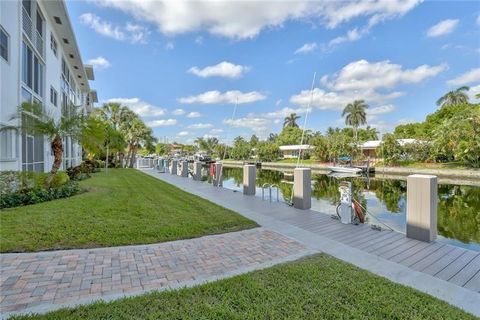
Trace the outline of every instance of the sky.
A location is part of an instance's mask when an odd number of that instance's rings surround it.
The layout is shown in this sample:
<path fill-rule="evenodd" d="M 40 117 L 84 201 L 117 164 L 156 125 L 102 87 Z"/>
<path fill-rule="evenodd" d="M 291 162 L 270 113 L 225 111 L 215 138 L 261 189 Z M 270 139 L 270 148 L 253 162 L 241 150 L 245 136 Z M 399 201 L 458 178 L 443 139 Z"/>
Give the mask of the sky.
<path fill-rule="evenodd" d="M 228 143 L 239 135 L 249 138 L 253 133 L 264 139 L 271 132 L 280 133 L 284 117 L 293 112 L 302 116 L 299 122 L 302 127 L 308 110 L 306 128 L 323 132 L 330 126 L 345 127 L 341 114 L 344 105 L 361 98 L 368 104 L 367 122 L 382 134 L 393 130 L 396 125 L 424 120 L 426 115 L 437 110 L 436 100 L 446 92 L 464 85 L 470 86 L 471 100 L 480 90 L 480 1 L 430 1 L 408 0 L 344 1 L 181 1 L 93 0 L 87 1 L 67 1 L 67 7 L 84 62 L 95 66 L 95 79 L 90 86 L 98 91 L 99 103 L 118 102 L 130 107 L 151 127 L 159 141 L 191 143 L 198 137 L 217 137 L 220 141 Z"/>

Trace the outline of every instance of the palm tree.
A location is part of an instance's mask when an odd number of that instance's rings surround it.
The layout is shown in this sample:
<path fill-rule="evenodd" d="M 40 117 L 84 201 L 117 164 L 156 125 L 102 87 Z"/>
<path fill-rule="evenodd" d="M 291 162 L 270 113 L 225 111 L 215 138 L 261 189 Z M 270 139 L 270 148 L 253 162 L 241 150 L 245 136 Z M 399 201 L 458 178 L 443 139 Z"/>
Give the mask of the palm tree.
<path fill-rule="evenodd" d="M 469 99 L 469 98 L 466 92 L 470 89 L 468 86 L 463 86 L 459 88 L 458 89 L 447 92 L 446 94 L 437 100 L 436 104 L 439 106 L 446 106 L 464 104 L 468 103 Z"/>
<path fill-rule="evenodd" d="M 18 113 L 12 117 L 12 120 L 16 118 L 21 118 L 21 123 L 18 128 L 22 133 L 26 134 L 46 136 L 49 140 L 52 153 L 54 157 L 54 161 L 49 176 L 46 180 L 46 186 L 50 184 L 61 166 L 62 162 L 64 149 L 63 142 L 65 138 L 69 137 L 73 140 L 80 140 L 82 129 L 85 122 L 84 116 L 80 107 L 70 106 L 69 111 L 58 118 L 51 112 L 46 112 L 42 105 L 37 103 L 24 103 L 18 107 Z"/>
<path fill-rule="evenodd" d="M 286 117 L 285 117 L 283 126 L 286 127 L 298 127 L 298 124 L 295 122 L 301 117 L 296 114 L 297 113 L 293 113 Z"/>
<path fill-rule="evenodd" d="M 364 100 L 356 100 L 352 103 L 349 103 L 344 109 L 342 113 L 342 117 L 345 117 L 345 121 L 346 125 L 352 126 L 354 133 L 354 140 L 357 141 L 357 130 L 360 125 L 363 125 L 367 123 L 366 116 L 366 110 L 368 107 Z"/>
<path fill-rule="evenodd" d="M 214 151 L 218 144 L 218 139 L 214 137 L 208 138 L 198 137 L 195 141 L 195 142 L 199 147 L 200 150 L 204 151 L 209 155 L 211 155 Z"/>

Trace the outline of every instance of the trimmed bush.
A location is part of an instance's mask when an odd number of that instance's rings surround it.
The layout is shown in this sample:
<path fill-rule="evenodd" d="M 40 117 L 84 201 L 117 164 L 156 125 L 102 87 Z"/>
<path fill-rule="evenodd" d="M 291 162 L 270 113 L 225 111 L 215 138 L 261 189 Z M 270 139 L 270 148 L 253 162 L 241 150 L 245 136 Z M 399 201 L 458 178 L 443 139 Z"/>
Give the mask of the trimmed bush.
<path fill-rule="evenodd" d="M 34 204 L 53 200 L 63 198 L 69 197 L 76 194 L 80 191 L 79 185 L 73 181 L 69 181 L 59 186 L 54 188 L 44 189 L 26 189 L 12 193 L 2 193 L 0 196 L 0 209 L 15 207 Z M 58 180 L 63 182 L 63 177 Z"/>

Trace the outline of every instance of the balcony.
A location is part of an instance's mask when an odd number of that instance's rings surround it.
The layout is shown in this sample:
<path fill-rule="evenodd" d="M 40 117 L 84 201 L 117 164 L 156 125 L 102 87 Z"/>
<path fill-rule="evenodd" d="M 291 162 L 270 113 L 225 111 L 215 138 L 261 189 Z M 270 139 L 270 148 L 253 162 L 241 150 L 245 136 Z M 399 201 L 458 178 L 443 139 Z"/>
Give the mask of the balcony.
<path fill-rule="evenodd" d="M 22 8 L 22 20 L 23 30 L 25 34 L 31 42 L 33 45 L 38 54 L 43 58 L 44 58 L 45 54 L 44 50 L 45 50 L 44 40 L 40 33 L 34 27 L 33 21 L 25 9 L 26 8 Z"/>

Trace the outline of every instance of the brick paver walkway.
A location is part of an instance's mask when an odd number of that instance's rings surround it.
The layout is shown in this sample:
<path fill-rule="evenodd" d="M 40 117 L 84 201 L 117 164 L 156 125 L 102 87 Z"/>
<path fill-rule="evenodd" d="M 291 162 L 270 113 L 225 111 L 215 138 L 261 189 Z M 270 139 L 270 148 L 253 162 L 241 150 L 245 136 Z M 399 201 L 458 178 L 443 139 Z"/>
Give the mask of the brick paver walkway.
<path fill-rule="evenodd" d="M 297 258 L 312 252 L 298 242 L 274 232 L 260 228 L 250 230 L 158 244 L 94 249 L 74 250 L 35 253 L 5 254 L 0 255 L 0 311 L 3 316 L 13 313 L 32 311 L 41 312 L 92 301 L 100 298 L 109 300 L 127 295 L 138 294 L 157 289 L 170 288 L 199 283 L 249 271 L 276 263 Z"/>

